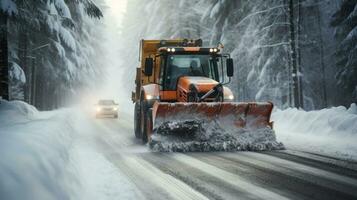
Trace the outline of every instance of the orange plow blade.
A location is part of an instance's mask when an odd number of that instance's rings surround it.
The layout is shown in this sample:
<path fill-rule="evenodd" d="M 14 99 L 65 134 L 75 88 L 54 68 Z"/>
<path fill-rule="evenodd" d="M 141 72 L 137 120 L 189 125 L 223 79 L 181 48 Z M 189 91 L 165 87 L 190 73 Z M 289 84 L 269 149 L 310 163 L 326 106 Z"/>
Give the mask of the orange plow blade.
<path fill-rule="evenodd" d="M 153 134 L 150 141 L 150 147 L 160 151 L 206 151 L 217 150 L 221 151 L 238 150 L 245 150 L 257 148 L 256 150 L 263 150 L 267 148 L 256 147 L 256 145 L 250 146 L 251 143 L 256 143 L 257 141 L 268 145 L 270 149 L 275 149 L 271 146 L 277 146 L 282 147 L 282 144 L 276 142 L 274 133 L 270 120 L 273 104 L 269 102 L 259 103 L 232 103 L 228 102 L 220 103 L 155 103 L 152 110 L 153 122 Z"/>
<path fill-rule="evenodd" d="M 154 127 L 158 127 L 164 122 L 187 121 L 192 121 L 205 119 L 206 120 L 212 120 L 223 119 L 224 122 L 230 123 L 238 128 L 257 128 L 268 127 L 272 128 L 272 123 L 270 122 L 270 118 L 273 107 L 272 103 L 266 102 L 268 103 L 156 103 L 153 108 L 153 115 Z"/>

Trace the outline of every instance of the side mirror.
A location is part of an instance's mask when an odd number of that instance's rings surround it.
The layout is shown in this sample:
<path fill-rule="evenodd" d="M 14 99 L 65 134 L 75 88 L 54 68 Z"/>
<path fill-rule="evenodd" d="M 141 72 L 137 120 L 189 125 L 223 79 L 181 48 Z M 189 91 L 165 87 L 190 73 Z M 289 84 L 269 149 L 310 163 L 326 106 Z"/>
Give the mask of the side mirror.
<path fill-rule="evenodd" d="M 226 65 L 227 69 L 226 68 L 227 74 L 228 77 L 233 77 L 234 73 L 234 67 L 233 60 L 232 58 L 228 58 L 226 61 Z"/>
<path fill-rule="evenodd" d="M 144 74 L 147 76 L 151 76 L 153 73 L 153 66 L 154 68 L 153 63 L 153 58 L 146 58 L 145 61 Z"/>

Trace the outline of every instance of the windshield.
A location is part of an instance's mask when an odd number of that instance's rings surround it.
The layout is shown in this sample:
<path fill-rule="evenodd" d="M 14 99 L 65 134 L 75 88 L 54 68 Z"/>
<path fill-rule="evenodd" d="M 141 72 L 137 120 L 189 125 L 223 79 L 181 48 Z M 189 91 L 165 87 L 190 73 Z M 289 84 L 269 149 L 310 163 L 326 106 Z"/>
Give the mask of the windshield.
<path fill-rule="evenodd" d="M 202 76 L 210 78 L 219 81 L 218 62 L 220 62 L 219 58 L 208 55 L 169 55 L 167 58 L 166 63 L 162 71 L 161 78 L 162 76 L 161 82 L 164 87 L 164 90 L 176 90 L 177 81 L 179 77 L 184 76 Z"/>
<path fill-rule="evenodd" d="M 101 105 L 113 105 L 116 103 L 112 100 L 99 100 L 98 104 Z"/>

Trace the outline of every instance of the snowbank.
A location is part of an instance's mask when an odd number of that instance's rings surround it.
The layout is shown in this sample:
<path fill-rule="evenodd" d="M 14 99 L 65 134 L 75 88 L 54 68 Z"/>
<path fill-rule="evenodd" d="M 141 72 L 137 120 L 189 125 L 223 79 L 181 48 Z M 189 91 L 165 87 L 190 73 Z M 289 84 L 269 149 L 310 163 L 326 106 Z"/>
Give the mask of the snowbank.
<path fill-rule="evenodd" d="M 22 121 L 22 122 L 32 120 L 38 112 L 36 108 L 25 103 L 21 101 L 15 101 L 9 102 L 0 100 L 0 127 L 14 123 Z"/>
<path fill-rule="evenodd" d="M 348 109 L 342 106 L 316 111 L 305 111 L 296 109 L 278 110 L 272 114 L 272 118 L 275 124 L 274 124 L 277 137 L 279 141 L 283 142 L 286 148 L 302 150 L 329 155 L 346 159 L 350 159 L 357 160 L 357 108 L 356 104 L 352 104 Z"/>
<path fill-rule="evenodd" d="M 71 131 L 70 119 L 66 116 L 64 111 L 48 112 L 40 114 L 35 108 L 19 101 L 9 102 L 1 101 L 0 108 L 0 187 L 0 199 L 68 199 L 76 193 L 74 189 L 79 187 L 71 187 L 77 183 L 73 178 L 74 172 L 67 168 L 67 164 L 69 160 L 68 150 L 71 146 L 71 135 L 67 133 Z"/>
<path fill-rule="evenodd" d="M 25 103 L 18 101 L 7 102 L 0 100 L 0 199 L 12 200 L 13 199 L 57 199 L 61 200 L 66 199 L 111 199 L 115 198 L 124 199 L 139 199 L 134 186 L 129 183 L 128 179 L 99 152 L 91 142 L 95 136 L 90 121 L 83 120 L 85 115 L 78 109 L 64 109 L 48 112 L 39 112 L 33 107 Z"/>

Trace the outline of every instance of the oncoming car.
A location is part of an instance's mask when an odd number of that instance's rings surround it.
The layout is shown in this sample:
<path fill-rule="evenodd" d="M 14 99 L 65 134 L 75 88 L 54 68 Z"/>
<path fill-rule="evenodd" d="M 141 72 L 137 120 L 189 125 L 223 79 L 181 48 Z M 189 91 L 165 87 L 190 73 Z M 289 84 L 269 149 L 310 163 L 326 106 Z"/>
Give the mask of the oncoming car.
<path fill-rule="evenodd" d="M 118 104 L 117 104 L 112 100 L 100 100 L 99 100 L 97 105 L 96 103 L 96 118 L 103 117 L 111 116 L 115 118 L 118 118 Z"/>

